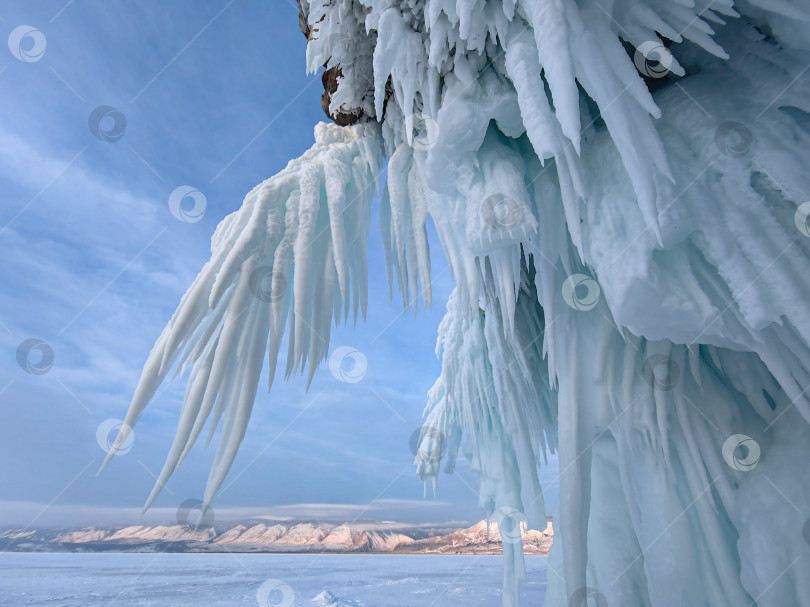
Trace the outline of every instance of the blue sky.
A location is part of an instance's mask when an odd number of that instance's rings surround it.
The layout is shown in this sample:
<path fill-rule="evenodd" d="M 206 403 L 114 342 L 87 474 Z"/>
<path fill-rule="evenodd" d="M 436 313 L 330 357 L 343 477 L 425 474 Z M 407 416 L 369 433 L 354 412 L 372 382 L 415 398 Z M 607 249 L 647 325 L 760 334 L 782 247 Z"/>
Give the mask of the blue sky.
<path fill-rule="evenodd" d="M 158 396 L 137 425 L 132 451 L 115 459 L 99 477 L 94 475 L 105 454 L 96 442 L 96 428 L 106 419 L 123 417 L 148 352 L 185 291 L 209 255 L 210 236 L 220 219 L 240 206 L 243 195 L 312 145 L 314 124 L 322 120 L 320 75 L 305 75 L 305 40 L 299 31 L 294 1 L 220 0 L 131 3 L 125 0 L 0 2 L 0 33 L 5 41 L 22 24 L 38 29 L 47 44 L 39 61 L 20 61 L 9 48 L 0 47 L 0 315 L 0 470 L 0 524 L 34 525 L 135 519 L 163 463 L 173 435 L 184 385 L 180 380 Z M 435 307 L 407 315 L 389 301 L 375 206 L 370 241 L 370 302 L 367 323 L 334 331 L 330 347 L 354 346 L 368 358 L 368 372 L 360 383 L 339 383 L 323 365 L 307 394 L 303 377 L 276 383 L 271 394 L 260 391 L 245 442 L 214 508 L 223 513 L 267 512 L 312 517 L 395 519 L 406 522 L 474 521 L 481 518 L 475 492 L 477 481 L 464 464 L 455 475 L 441 475 L 437 499 L 422 500 L 422 485 L 414 474 L 408 440 L 421 421 L 427 392 L 441 369 L 433 354 L 436 331 L 452 286 L 436 237 L 431 233 Z M 198 444 L 156 503 L 156 515 L 172 516 L 179 503 L 201 495 L 214 454 Z M 167 203 L 172 190 L 186 184 L 203 192 L 208 206 L 201 221 L 185 224 L 173 216 Z M 44 375 L 27 374 L 16 362 L 17 346 L 29 337 L 43 340 L 54 350 L 54 366 Z M 95 107 L 115 107 L 126 120 L 126 131 L 118 142 L 100 141 L 87 124 Z M 23 52 L 32 52 L 30 37 L 23 41 Z"/>

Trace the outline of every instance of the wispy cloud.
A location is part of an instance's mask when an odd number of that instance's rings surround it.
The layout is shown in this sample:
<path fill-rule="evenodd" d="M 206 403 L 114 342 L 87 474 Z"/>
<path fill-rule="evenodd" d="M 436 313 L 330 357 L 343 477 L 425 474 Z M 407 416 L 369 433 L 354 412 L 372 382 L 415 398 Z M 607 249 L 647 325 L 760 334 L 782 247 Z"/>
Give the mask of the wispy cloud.
<path fill-rule="evenodd" d="M 444 501 L 411 500 L 403 499 L 385 499 L 369 504 L 310 503 L 290 504 L 268 507 L 219 507 L 214 509 L 216 520 L 223 522 L 254 519 L 284 521 L 297 520 L 333 522 L 352 522 L 360 516 L 366 528 L 368 521 L 378 520 L 378 528 L 390 528 L 404 525 L 427 527 L 462 524 L 468 522 L 442 518 L 452 511 L 452 504 Z M 44 512 L 32 528 L 46 528 L 66 526 L 169 524 L 176 524 L 177 510 L 170 508 L 154 508 L 143 514 L 136 508 L 115 508 L 91 504 L 55 505 L 48 508 L 38 502 L 12 501 L 0 501 L 0 529 L 18 528 L 29 524 L 34 513 Z"/>

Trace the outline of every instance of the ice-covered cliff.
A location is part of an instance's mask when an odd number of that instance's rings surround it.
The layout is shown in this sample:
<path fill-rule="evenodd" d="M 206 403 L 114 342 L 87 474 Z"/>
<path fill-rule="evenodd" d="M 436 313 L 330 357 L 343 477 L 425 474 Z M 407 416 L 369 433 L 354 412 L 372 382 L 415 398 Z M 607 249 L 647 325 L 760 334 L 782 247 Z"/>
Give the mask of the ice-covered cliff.
<path fill-rule="evenodd" d="M 191 371 L 176 438 L 155 492 L 175 469 L 210 417 L 225 424 L 204 499 L 213 500 L 245 432 L 263 360 L 274 373 L 283 333 L 289 336 L 286 374 L 317 366 L 327 355 L 330 323 L 358 316 L 366 307 L 366 236 L 378 175 L 388 161 L 380 214 L 390 278 L 406 308 L 431 297 L 425 218 L 431 215 L 456 282 L 436 348 L 444 368 L 429 396 L 427 430 L 416 460 L 419 475 L 431 483 L 461 448 L 481 477 L 481 507 L 496 519 L 543 530 L 547 519 L 537 472 L 549 452 L 559 452 L 561 489 L 547 605 L 689 606 L 810 604 L 810 485 L 806 471 L 810 458 L 810 170 L 810 5 L 800 0 L 300 0 L 309 70 L 325 67 L 324 109 L 342 126 L 320 124 L 312 150 L 248 194 L 242 208 L 222 221 L 212 241 L 212 255 L 151 353 L 125 422 L 132 426 L 174 366 Z M 518 605 L 523 570 L 520 532 L 505 546 L 505 605 Z"/>

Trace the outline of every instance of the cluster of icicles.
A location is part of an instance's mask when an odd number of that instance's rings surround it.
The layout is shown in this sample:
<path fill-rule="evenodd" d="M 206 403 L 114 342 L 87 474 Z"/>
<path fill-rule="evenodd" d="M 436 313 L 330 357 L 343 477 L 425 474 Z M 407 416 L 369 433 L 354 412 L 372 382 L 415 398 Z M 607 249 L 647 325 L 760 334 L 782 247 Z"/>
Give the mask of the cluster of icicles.
<path fill-rule="evenodd" d="M 537 471 L 550 453 L 559 453 L 560 504 L 549 564 L 547 606 L 809 605 L 810 429 L 810 232 L 806 202 L 810 195 L 810 8 L 800 0 L 616 0 L 299 0 L 311 28 L 307 56 L 308 68 L 339 67 L 341 74 L 331 109 L 366 116 L 356 126 L 317 125 L 315 146 L 246 196 L 242 208 L 223 220 L 212 241 L 212 255 L 151 352 L 124 426 L 132 427 L 171 370 L 190 372 L 176 437 L 149 505 L 210 420 L 209 441 L 221 419 L 222 433 L 204 499 L 208 505 L 225 477 L 244 436 L 265 357 L 273 380 L 283 335 L 289 336 L 285 375 L 313 370 L 328 354 L 330 325 L 365 312 L 368 297 L 366 251 L 371 206 L 378 196 L 390 291 L 395 281 L 404 307 L 431 302 L 427 218 L 431 216 L 457 285 L 438 333 L 442 373 L 429 395 L 426 427 L 438 429 L 448 443 L 443 469 L 451 473 L 460 448 L 480 477 L 480 506 L 489 515 L 507 509 L 520 512 L 529 528 L 544 529 L 547 519 Z M 518 605 L 524 570 L 519 540 L 505 545 L 504 606 Z M 639 66 L 639 48 L 660 42 L 667 38 L 665 79 Z M 727 440 L 742 435 L 760 451 L 758 461 L 728 455 Z M 419 452 L 416 461 L 419 475 L 435 484 L 441 461 Z M 379 193 L 379 176 L 387 160 L 387 186 Z"/>

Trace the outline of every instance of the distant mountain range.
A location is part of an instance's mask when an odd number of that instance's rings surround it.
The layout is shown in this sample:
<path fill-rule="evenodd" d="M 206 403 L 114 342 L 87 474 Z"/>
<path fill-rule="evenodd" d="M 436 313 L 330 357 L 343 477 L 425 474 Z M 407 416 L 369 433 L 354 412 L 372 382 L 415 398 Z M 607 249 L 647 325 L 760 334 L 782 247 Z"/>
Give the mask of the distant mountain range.
<path fill-rule="evenodd" d="M 371 522 L 335 523 L 322 522 L 260 521 L 254 520 L 216 524 L 206 529 L 195 529 L 186 525 L 142 525 L 119 527 L 87 527 L 79 529 L 28 530 L 14 529 L 0 532 L 0 551 L 50 552 L 57 551 L 78 552 L 194 552 L 285 553 L 308 552 L 357 553 L 494 554 L 503 552 L 496 522 L 482 521 L 468 528 L 450 528 L 426 529 L 390 523 Z M 531 530 L 522 535 L 525 554 L 546 555 L 553 540 L 552 524 L 549 518 L 548 528 L 543 532 Z"/>

